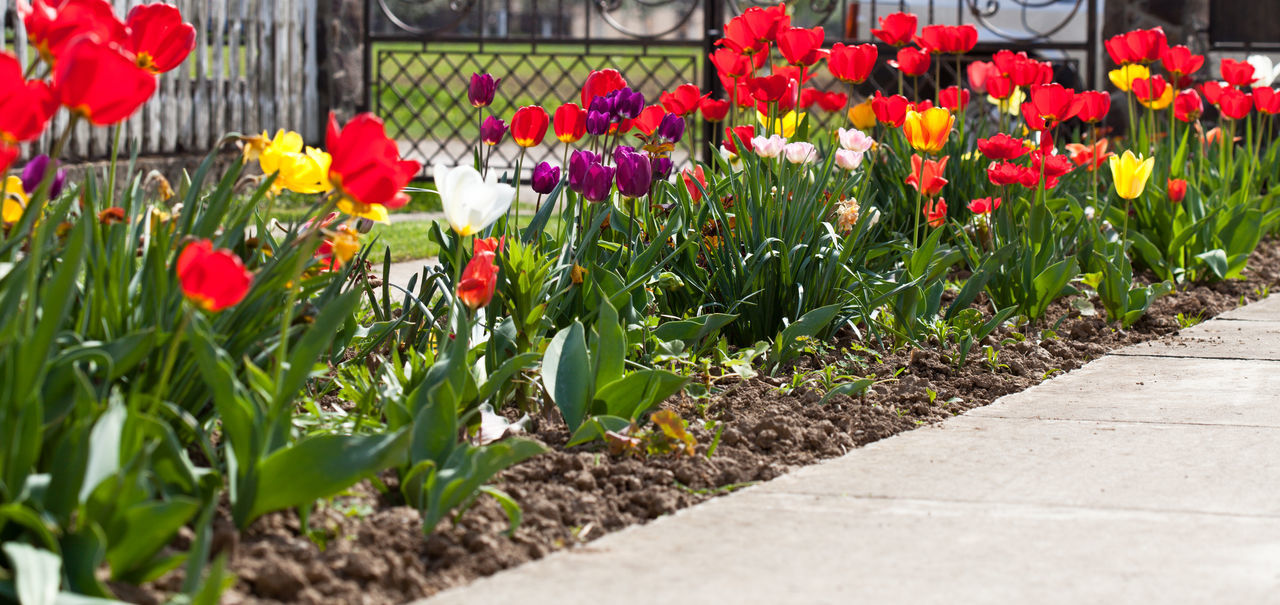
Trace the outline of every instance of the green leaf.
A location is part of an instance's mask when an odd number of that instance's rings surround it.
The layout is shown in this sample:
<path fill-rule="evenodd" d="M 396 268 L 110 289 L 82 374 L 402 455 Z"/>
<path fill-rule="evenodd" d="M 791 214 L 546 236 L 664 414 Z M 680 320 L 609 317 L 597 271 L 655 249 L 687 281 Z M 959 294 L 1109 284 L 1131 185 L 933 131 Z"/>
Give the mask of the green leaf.
<path fill-rule="evenodd" d="M 403 461 L 408 451 L 410 435 L 406 430 L 375 436 L 321 435 L 306 438 L 289 447 L 274 452 L 261 463 L 258 484 L 258 491 L 248 518 L 241 523 L 241 527 L 265 513 L 311 503 L 318 499 L 330 496 L 354 484 L 363 478 Z"/>
<path fill-rule="evenodd" d="M 565 447 L 570 447 L 583 444 L 603 438 L 605 433 L 609 431 L 619 432 L 632 425 L 630 419 L 613 416 L 602 415 L 589 418 L 580 428 L 573 433 Z"/>
<path fill-rule="evenodd" d="M 352 289 L 326 305 L 315 321 L 304 333 L 302 339 L 289 351 L 289 367 L 282 380 L 276 385 L 275 402 L 277 406 L 287 405 L 302 388 L 314 370 L 317 361 L 323 352 L 328 349 L 334 336 L 345 321 L 351 316 L 363 293 L 357 289 Z"/>
<path fill-rule="evenodd" d="M 145 564 L 168 543 L 178 531 L 200 511 L 200 501 L 193 498 L 174 497 L 167 501 L 152 501 L 131 508 L 124 513 L 122 538 L 108 545 L 106 556 L 111 566 L 113 577 L 118 578 L 133 572 Z"/>
<path fill-rule="evenodd" d="M 646 412 L 680 390 L 690 379 L 665 370 L 651 369 L 633 373 L 621 379 L 605 385 L 596 392 L 595 400 L 603 402 L 605 414 L 625 418 L 634 421 Z"/>
<path fill-rule="evenodd" d="M 539 359 L 538 353 L 524 353 L 510 358 L 504 361 L 497 370 L 488 376 L 484 384 L 480 387 L 477 398 L 478 401 L 485 401 L 501 390 L 513 375 L 536 364 Z"/>
<path fill-rule="evenodd" d="M 481 486 L 478 491 L 481 493 L 489 495 L 495 499 L 503 509 L 508 517 L 509 527 L 505 533 L 508 537 L 512 537 L 521 524 L 523 519 L 522 510 L 518 503 L 507 493 L 493 486 Z"/>
<path fill-rule="evenodd" d="M 818 403 L 819 406 L 824 406 L 833 398 L 838 395 L 847 395 L 849 396 L 865 394 L 870 387 L 874 384 L 874 379 L 868 378 L 862 378 L 854 381 L 840 384 L 834 387 L 826 393 Z"/>
<path fill-rule="evenodd" d="M 115 474 L 120 469 L 120 455 L 121 439 L 127 412 L 123 405 L 117 401 L 112 403 L 108 409 L 99 419 L 90 433 L 88 461 L 83 481 L 80 486 L 79 501 L 83 504 L 92 492 L 102 481 Z"/>
<path fill-rule="evenodd" d="M 14 583 L 19 603 L 23 605 L 53 605 L 56 601 L 61 581 L 61 559 L 57 554 L 19 542 L 8 542 L 3 545 L 3 549 L 13 568 L 15 576 Z"/>
<path fill-rule="evenodd" d="M 805 337 L 814 337 L 827 328 L 842 308 L 842 304 L 837 303 L 812 310 L 785 328 L 775 341 L 771 354 L 772 362 L 775 369 L 798 354 L 796 345 L 798 339 Z"/>
<path fill-rule="evenodd" d="M 558 332 L 549 345 L 544 356 L 542 377 L 544 386 L 559 409 L 571 431 L 576 431 L 585 418 L 591 398 L 592 388 L 590 372 L 584 370 L 590 367 L 582 323 L 576 321 Z"/>
<path fill-rule="evenodd" d="M 1214 249 L 1196 255 L 1196 258 L 1202 260 L 1219 279 L 1225 279 L 1228 274 L 1229 266 L 1227 256 L 1224 250 L 1220 249 Z"/>
<path fill-rule="evenodd" d="M 605 385 L 621 378 L 624 374 L 626 351 L 626 338 L 617 312 L 608 299 L 602 297 L 595 326 L 598 336 L 597 345 L 595 349 L 595 385 Z"/>
<path fill-rule="evenodd" d="M 653 335 L 661 341 L 681 341 L 688 348 L 694 346 L 705 338 L 732 322 L 738 316 L 733 314 L 713 313 L 684 320 L 672 321 L 662 323 L 653 330 Z"/>

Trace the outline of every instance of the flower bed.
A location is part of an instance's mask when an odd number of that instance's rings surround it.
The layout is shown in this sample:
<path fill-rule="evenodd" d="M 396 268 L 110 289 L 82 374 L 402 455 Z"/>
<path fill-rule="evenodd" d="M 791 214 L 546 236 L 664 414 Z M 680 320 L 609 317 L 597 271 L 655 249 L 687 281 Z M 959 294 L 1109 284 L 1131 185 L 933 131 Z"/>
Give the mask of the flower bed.
<path fill-rule="evenodd" d="M 0 507 L 0 598 L 35 602 L 60 592 L 146 601 L 177 595 L 204 603 L 232 597 L 290 601 L 409 599 L 662 514 L 864 443 L 984 404 L 1123 344 L 1167 332 L 1269 291 L 1280 269 L 1270 235 L 1280 215 L 1271 186 L 1280 148 L 1267 142 L 1278 100 L 1249 63 L 1222 62 L 1223 81 L 1191 87 L 1204 61 L 1150 29 L 1108 40 L 1123 109 L 1104 91 L 1077 92 L 1052 82 L 1051 66 L 1010 50 L 959 69 L 976 39 L 971 27 L 925 26 L 906 13 L 887 16 L 875 34 L 895 51 L 901 93 L 850 104 L 849 94 L 807 86 L 817 70 L 857 86 L 879 62 L 879 46 L 824 46 L 822 30 L 792 27 L 785 6 L 735 16 L 713 57 L 728 99 L 715 99 L 690 84 L 648 99 L 615 70 L 598 70 L 557 110 L 522 107 L 506 120 L 485 113 L 502 83 L 477 73 L 467 94 L 481 128 L 472 165 L 433 167 L 445 219 L 428 234 L 444 263 L 403 290 L 378 278 L 391 258 L 372 258 L 367 228 L 407 202 L 418 163 L 404 159 L 376 116 L 332 117 L 322 150 L 291 132 L 229 137 L 244 153 L 227 171 L 212 171 L 213 157 L 176 187 L 157 175 L 132 175 L 124 161 L 76 183 L 59 176 L 56 147 L 2 184 L 4 234 L 0 246 Z M 65 0 L 21 9 L 41 61 L 28 67 L 0 54 L 0 172 L 65 108 L 68 124 L 117 125 L 155 93 L 155 74 L 181 65 L 197 35 L 173 7 L 147 4 L 120 21 L 104 0 Z M 559 143 L 566 164 L 533 166 L 530 201 L 488 162 L 488 150 L 509 135 L 522 148 Z M 672 154 L 698 120 L 722 123 L 725 137 L 714 163 L 677 166 Z M 918 77 L 953 60 L 969 86 L 925 90 Z M 266 219 L 279 201 L 311 209 L 291 225 Z M 1100 137 L 1105 119 L 1127 116 L 1124 140 Z M 815 111 L 835 111 L 848 128 L 822 130 Z M 1202 92 L 1220 126 L 1204 131 Z"/>

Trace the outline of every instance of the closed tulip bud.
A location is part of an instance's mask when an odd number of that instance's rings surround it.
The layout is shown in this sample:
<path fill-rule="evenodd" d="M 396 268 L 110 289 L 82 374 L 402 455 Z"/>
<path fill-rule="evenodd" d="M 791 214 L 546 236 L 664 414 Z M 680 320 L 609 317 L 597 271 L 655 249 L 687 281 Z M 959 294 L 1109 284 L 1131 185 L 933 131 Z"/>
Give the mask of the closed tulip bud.
<path fill-rule="evenodd" d="M 21 180 L 25 191 L 34 193 L 45 178 L 51 164 L 58 165 L 47 155 L 41 154 L 29 161 L 22 171 Z M 67 176 L 65 170 L 58 168 L 50 184 L 48 195 L 49 200 L 55 198 L 62 192 Z"/>
<path fill-rule="evenodd" d="M 665 180 L 671 175 L 674 165 L 672 160 L 669 157 L 663 156 L 662 157 L 652 158 L 651 161 L 654 180 Z"/>
<path fill-rule="evenodd" d="M 658 136 L 667 141 L 673 143 L 678 143 L 682 139 L 685 129 L 686 124 L 684 118 L 672 113 L 668 113 L 662 119 L 658 126 L 657 131 Z"/>
<path fill-rule="evenodd" d="M 634 91 L 628 87 L 622 89 L 617 92 L 617 96 L 614 102 L 614 114 L 621 119 L 636 119 L 645 108 L 645 100 L 643 94 L 638 91 Z"/>
<path fill-rule="evenodd" d="M 588 169 L 583 177 L 582 194 L 585 199 L 592 202 L 602 202 L 607 199 L 612 189 L 615 172 L 615 168 L 593 163 Z"/>
<path fill-rule="evenodd" d="M 611 123 L 611 116 L 609 113 L 592 110 L 589 111 L 586 119 L 585 128 L 586 132 L 594 136 L 600 136 L 606 134 L 609 130 Z"/>
<path fill-rule="evenodd" d="M 512 137 L 519 146 L 527 148 L 540 144 L 543 140 L 548 129 L 550 118 L 545 109 L 539 106 L 525 106 L 515 112 L 510 125 Z"/>
<path fill-rule="evenodd" d="M 457 287 L 457 295 L 459 300 L 473 311 L 489 304 L 496 290 L 498 269 L 496 262 L 495 244 L 491 243 L 490 240 L 476 240 L 474 245 L 475 253 L 463 272 Z"/>
<path fill-rule="evenodd" d="M 187 299 L 207 311 L 216 312 L 239 303 L 249 291 L 253 276 L 244 266 L 240 258 L 228 250 L 214 249 L 210 241 L 202 239 L 187 245 L 177 259 L 176 272 L 182 290 Z"/>
<path fill-rule="evenodd" d="M 548 194 L 559 184 L 561 175 L 561 170 L 559 166 L 554 166 L 547 162 L 542 162 L 535 167 L 532 174 L 531 181 L 532 188 L 535 192 L 543 195 Z"/>
<path fill-rule="evenodd" d="M 486 74 L 473 73 L 470 80 L 468 91 L 468 98 L 472 106 L 477 108 L 489 106 L 493 102 L 500 79 L 495 79 L 492 75 L 485 73 Z"/>
<path fill-rule="evenodd" d="M 1167 184 L 1168 195 L 1171 202 L 1178 203 L 1182 202 L 1185 198 L 1188 184 L 1186 180 L 1182 179 L 1170 178 Z"/>
<path fill-rule="evenodd" d="M 592 166 L 601 164 L 601 157 L 592 152 L 584 150 L 578 150 L 573 152 L 570 158 L 568 172 L 568 184 L 570 189 L 578 193 L 583 193 L 583 187 L 587 173 Z"/>
<path fill-rule="evenodd" d="M 618 163 L 616 172 L 618 191 L 623 197 L 638 198 L 647 195 L 652 185 L 653 177 L 652 166 L 647 156 L 641 153 L 629 152 L 614 156 Z"/>
<path fill-rule="evenodd" d="M 507 126 L 503 120 L 494 116 L 489 116 L 482 122 L 481 129 L 481 138 L 483 142 L 491 146 L 496 145 L 501 142 L 507 131 Z"/>
<path fill-rule="evenodd" d="M 581 139 L 586 133 L 586 123 L 588 112 L 575 103 L 568 103 L 558 108 L 553 117 L 553 126 L 555 134 L 560 141 L 566 143 L 574 143 Z"/>

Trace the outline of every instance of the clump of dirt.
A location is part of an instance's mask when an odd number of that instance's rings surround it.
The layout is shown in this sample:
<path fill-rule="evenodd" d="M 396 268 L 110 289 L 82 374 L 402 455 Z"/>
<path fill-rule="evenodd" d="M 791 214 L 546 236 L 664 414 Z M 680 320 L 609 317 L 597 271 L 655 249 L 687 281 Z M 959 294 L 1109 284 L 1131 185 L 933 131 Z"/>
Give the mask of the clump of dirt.
<path fill-rule="evenodd" d="M 270 513 L 229 545 L 231 569 L 241 581 L 225 595 L 225 603 L 403 603 L 571 547 L 634 524 L 643 523 L 751 483 L 769 480 L 796 467 L 840 455 L 858 446 L 955 415 L 1033 385 L 1058 372 L 1076 368 L 1114 348 L 1174 333 L 1180 326 L 1178 318 L 1208 318 L 1259 296 L 1280 282 L 1280 246 L 1269 240 L 1254 254 L 1246 280 L 1197 286 L 1157 299 L 1146 316 L 1125 332 L 1111 329 L 1100 315 L 1084 316 L 1069 301 L 1059 301 L 1047 316 L 1066 317 L 1049 335 L 1001 331 L 986 341 L 1000 350 L 993 369 L 979 350 L 959 366 L 937 351 L 921 349 L 878 355 L 853 347 L 847 334 L 824 352 L 802 358 L 790 371 L 795 374 L 842 363 L 846 374 L 873 375 L 879 380 L 864 397 L 836 396 L 820 407 L 821 391 L 806 384 L 784 390 L 791 380 L 762 377 L 737 382 L 705 400 L 682 395 L 663 403 L 689 421 L 699 445 L 694 456 L 614 457 L 599 447 L 564 448 L 567 432 L 563 426 L 544 426 L 534 435 L 554 449 L 499 474 L 492 484 L 512 496 L 523 507 L 523 523 L 509 535 L 507 515 L 492 498 L 482 497 L 468 510 L 424 539 L 418 513 L 365 484 L 354 494 L 318 507 L 310 519 L 311 538 L 304 535 L 295 512 Z M 171 577 L 128 597 L 139 602 L 158 601 L 178 583 Z"/>

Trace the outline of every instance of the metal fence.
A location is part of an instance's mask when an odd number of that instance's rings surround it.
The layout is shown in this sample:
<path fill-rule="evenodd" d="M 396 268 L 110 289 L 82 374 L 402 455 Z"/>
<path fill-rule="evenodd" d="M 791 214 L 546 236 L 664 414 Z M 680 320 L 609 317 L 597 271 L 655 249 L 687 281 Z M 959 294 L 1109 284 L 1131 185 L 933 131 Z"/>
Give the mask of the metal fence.
<path fill-rule="evenodd" d="M 136 145 L 142 155 L 208 152 L 224 133 L 232 131 L 247 133 L 286 128 L 300 131 L 309 142 L 320 137 L 321 118 L 317 96 L 317 0 L 178 0 L 174 3 L 197 29 L 197 47 L 185 64 L 161 77 L 155 97 L 121 126 L 122 154 Z M 110 129 L 95 128 L 81 122 L 74 131 L 64 155 L 72 160 L 91 160 L 109 157 L 113 139 Z M 4 0 L 0 31 L 0 44 L 16 54 L 23 63 L 36 59 L 27 43 L 21 19 L 16 18 L 14 0 Z M 29 146 L 26 153 L 47 149 L 66 123 L 66 112 L 60 112 L 45 137 Z M 123 19 L 131 7 L 144 3 L 140 0 L 112 0 L 118 15 Z"/>
<path fill-rule="evenodd" d="M 485 112 L 507 119 L 517 107 L 535 103 L 552 111 L 564 102 L 576 101 L 581 83 L 592 69 L 617 68 L 652 104 L 659 93 L 686 82 L 698 83 L 705 91 L 720 88 L 707 56 L 725 21 L 750 6 L 775 3 L 759 0 L 366 0 L 365 106 L 387 120 L 389 134 L 400 142 L 402 153 L 429 166 L 435 162 L 456 163 L 469 161 L 478 137 L 478 112 L 466 101 L 467 82 L 474 71 L 503 78 L 495 104 Z M 924 23 L 973 24 L 980 30 L 979 45 L 965 61 L 985 57 L 1000 48 L 1025 50 L 1073 69 L 1083 87 L 1097 83 L 1099 0 L 809 0 L 792 4 L 792 25 L 825 27 L 827 42 L 875 42 L 869 30 L 884 16 L 895 11 L 914 11 Z M 861 96 L 896 85 L 896 78 L 885 69 L 854 92 Z M 544 145 L 530 150 L 532 162 L 563 159 L 563 146 Z M 520 149 L 509 143 L 494 150 L 493 163 L 512 167 Z M 718 132 L 701 122 L 689 129 L 699 149 Z M 823 68 L 810 84 L 820 90 L 843 91 Z M 955 64 L 947 61 L 941 76 L 943 86 L 958 81 Z M 890 56 L 892 49 L 884 47 L 881 58 Z M 819 119 L 836 119 L 831 113 Z"/>

